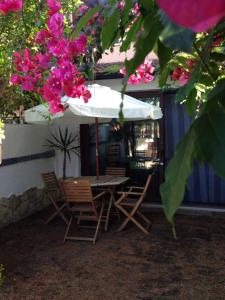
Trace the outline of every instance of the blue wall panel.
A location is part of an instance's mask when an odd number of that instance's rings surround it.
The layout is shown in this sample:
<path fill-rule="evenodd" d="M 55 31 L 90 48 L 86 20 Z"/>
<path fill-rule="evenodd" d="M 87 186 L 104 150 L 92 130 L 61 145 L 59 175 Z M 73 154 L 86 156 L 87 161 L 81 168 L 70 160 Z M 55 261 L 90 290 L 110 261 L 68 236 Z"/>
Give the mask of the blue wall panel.
<path fill-rule="evenodd" d="M 199 167 L 196 162 L 194 168 L 193 173 L 189 180 L 187 189 L 184 201 L 186 203 L 196 203 L 213 204 L 220 205 L 225 204 L 225 180 L 220 178 L 214 174 L 213 170 L 209 166 L 203 165 L 205 166 Z M 164 100 L 164 125 L 165 147 L 165 163 L 167 164 L 172 157 L 175 150 L 176 146 L 182 137 L 188 129 L 190 125 L 191 120 L 187 113 L 185 112 L 185 108 L 181 105 L 175 103 L 174 99 L 175 93 L 170 93 L 165 95 Z"/>

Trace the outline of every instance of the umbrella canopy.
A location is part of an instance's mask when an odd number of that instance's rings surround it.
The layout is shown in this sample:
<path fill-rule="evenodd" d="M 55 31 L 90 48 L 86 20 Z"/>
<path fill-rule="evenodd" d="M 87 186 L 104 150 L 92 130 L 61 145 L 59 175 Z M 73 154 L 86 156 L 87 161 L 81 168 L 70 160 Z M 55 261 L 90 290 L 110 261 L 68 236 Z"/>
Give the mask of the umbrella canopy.
<path fill-rule="evenodd" d="M 97 116 L 99 123 L 110 122 L 114 118 L 118 118 L 120 106 L 122 100 L 121 93 L 104 86 L 95 84 L 87 86 L 92 95 L 88 103 L 84 103 L 83 99 L 72 98 L 64 96 L 61 101 L 65 108 L 65 112 L 55 114 L 52 119 L 63 117 L 67 118 L 72 117 L 77 124 L 94 123 Z M 123 105 L 123 112 L 125 121 L 126 120 L 158 119 L 162 117 L 162 113 L 160 107 L 146 103 L 124 94 Z M 49 110 L 47 105 L 43 104 L 34 107 L 25 111 L 25 121 L 29 123 L 46 124 L 49 120 Z"/>
<path fill-rule="evenodd" d="M 82 100 L 84 99 L 72 98 L 65 96 L 61 99 L 61 103 L 65 106 L 65 112 L 56 114 L 50 119 L 62 118 L 72 118 L 76 124 L 96 123 L 96 170 L 97 180 L 99 177 L 99 152 L 98 129 L 98 123 L 110 122 L 113 119 L 118 118 L 122 97 L 121 93 L 104 86 L 95 84 L 87 86 L 92 95 L 87 104 Z M 162 117 L 162 113 L 160 107 L 146 103 L 124 94 L 123 103 L 123 111 L 124 119 L 129 121 L 133 120 L 158 119 Z M 48 124 L 50 117 L 48 105 L 41 104 L 25 111 L 25 120 L 27 123 L 42 124 Z"/>

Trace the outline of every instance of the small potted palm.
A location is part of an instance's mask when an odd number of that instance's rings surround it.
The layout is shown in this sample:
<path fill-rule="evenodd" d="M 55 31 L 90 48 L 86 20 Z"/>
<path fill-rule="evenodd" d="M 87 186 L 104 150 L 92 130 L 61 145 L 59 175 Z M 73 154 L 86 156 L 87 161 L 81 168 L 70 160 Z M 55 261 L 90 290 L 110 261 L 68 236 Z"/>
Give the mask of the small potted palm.
<path fill-rule="evenodd" d="M 71 131 L 70 133 L 68 128 L 66 128 L 63 133 L 61 129 L 59 126 L 58 131 L 59 132 L 53 133 L 51 135 L 51 139 L 47 139 L 48 144 L 47 146 L 53 149 L 61 151 L 63 154 L 63 179 L 67 178 L 66 177 L 66 173 L 67 159 L 71 160 L 71 152 L 75 153 L 78 156 L 80 156 L 79 134 L 73 135 L 72 135 Z"/>

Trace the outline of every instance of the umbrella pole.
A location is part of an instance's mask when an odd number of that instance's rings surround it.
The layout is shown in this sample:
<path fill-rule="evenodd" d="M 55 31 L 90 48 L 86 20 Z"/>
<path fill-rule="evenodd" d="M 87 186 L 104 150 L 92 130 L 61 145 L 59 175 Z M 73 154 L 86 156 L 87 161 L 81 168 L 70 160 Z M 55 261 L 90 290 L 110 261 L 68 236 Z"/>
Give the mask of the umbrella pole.
<path fill-rule="evenodd" d="M 95 120 L 96 138 L 96 177 L 98 181 L 99 178 L 99 128 L 98 119 L 96 116 Z"/>

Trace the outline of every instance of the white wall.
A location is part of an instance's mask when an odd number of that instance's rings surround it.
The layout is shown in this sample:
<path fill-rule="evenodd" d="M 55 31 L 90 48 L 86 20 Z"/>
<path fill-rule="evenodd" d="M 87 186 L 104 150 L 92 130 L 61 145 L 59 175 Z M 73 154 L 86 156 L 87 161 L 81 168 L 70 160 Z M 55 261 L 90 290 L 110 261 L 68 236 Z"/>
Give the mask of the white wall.
<path fill-rule="evenodd" d="M 51 158 L 39 159 L 0 167 L 0 197 L 8 197 L 13 194 L 18 195 L 32 187 L 42 187 L 43 185 L 41 177 L 41 173 L 54 170 L 55 166 L 55 157 Z M 50 133 L 50 126 L 29 125 L 26 124 L 22 125 L 5 125 L 5 133 L 6 137 L 3 141 L 3 159 L 19 157 L 27 155 L 35 154 L 44 152 L 48 150 L 44 145 Z"/>
<path fill-rule="evenodd" d="M 54 121 L 54 126 L 52 126 L 52 132 L 58 132 L 59 125 L 63 132 L 67 126 L 69 130 L 69 132 L 71 132 L 73 136 L 77 134 L 79 135 L 79 124 L 75 124 L 75 120 L 71 119 L 59 119 Z M 81 168 L 80 163 L 80 159 L 75 153 L 71 152 L 71 160 L 69 161 L 68 157 L 67 160 L 67 169 L 66 173 L 67 177 L 76 177 L 81 175 L 80 170 Z M 60 151 L 56 151 L 55 164 L 55 171 L 58 177 L 62 177 L 63 161 L 63 156 L 61 152 Z"/>
<path fill-rule="evenodd" d="M 128 92 L 135 91 L 141 91 L 156 90 L 160 90 L 160 88 L 158 82 L 158 78 L 156 78 L 156 79 L 149 83 L 145 84 L 132 85 L 128 84 L 127 87 L 126 91 Z M 110 79 L 98 80 L 96 83 L 100 85 L 111 87 L 112 89 L 117 91 L 121 91 L 122 87 L 122 78 L 118 78 L 120 79 Z M 171 88 L 175 88 L 175 89 L 179 87 L 177 84 L 178 83 L 171 82 L 169 78 L 167 83 L 171 85 Z"/>

